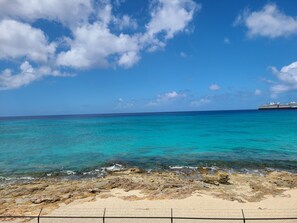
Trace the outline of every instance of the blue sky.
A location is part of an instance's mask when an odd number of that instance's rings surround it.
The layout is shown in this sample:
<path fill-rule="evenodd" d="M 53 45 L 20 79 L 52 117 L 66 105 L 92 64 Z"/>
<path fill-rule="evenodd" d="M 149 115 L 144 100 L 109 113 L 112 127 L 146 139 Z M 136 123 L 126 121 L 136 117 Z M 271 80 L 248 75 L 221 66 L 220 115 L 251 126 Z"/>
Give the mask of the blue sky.
<path fill-rule="evenodd" d="M 170 0 L 137 1 L 129 0 L 104 0 L 94 1 L 90 0 L 12 1 L 8 0 L 0 2 L 0 116 L 103 113 L 201 110 L 243 109 L 256 108 L 261 104 L 272 101 L 287 102 L 297 100 L 297 1 L 246 1 L 230 0 L 226 1 Z"/>

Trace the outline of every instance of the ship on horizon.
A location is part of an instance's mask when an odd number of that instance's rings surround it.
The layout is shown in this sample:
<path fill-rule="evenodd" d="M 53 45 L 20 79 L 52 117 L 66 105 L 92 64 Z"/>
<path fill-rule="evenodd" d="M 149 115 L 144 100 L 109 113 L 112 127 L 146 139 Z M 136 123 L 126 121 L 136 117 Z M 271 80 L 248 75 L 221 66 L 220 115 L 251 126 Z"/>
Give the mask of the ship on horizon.
<path fill-rule="evenodd" d="M 258 110 L 275 109 L 297 109 L 297 102 L 291 102 L 286 104 L 282 104 L 279 102 L 275 103 L 277 102 L 270 102 L 269 104 L 261 105 L 258 109 Z"/>

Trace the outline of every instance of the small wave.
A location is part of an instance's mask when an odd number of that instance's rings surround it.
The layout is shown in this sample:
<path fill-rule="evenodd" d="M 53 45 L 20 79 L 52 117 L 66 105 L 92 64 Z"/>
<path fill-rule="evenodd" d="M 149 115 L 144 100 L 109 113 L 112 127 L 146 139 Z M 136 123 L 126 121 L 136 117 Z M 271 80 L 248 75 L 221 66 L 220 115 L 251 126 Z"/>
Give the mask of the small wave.
<path fill-rule="evenodd" d="M 0 176 L 0 181 L 8 181 L 23 180 L 33 180 L 36 178 L 29 176 L 15 177 L 6 177 Z"/>
<path fill-rule="evenodd" d="M 71 170 L 65 170 L 61 172 L 65 173 L 67 175 L 76 175 L 76 172 Z"/>
<path fill-rule="evenodd" d="M 169 169 L 174 170 L 180 170 L 184 169 L 197 170 L 198 168 L 199 167 L 185 166 L 169 166 Z"/>
<path fill-rule="evenodd" d="M 0 181 L 6 181 L 11 179 L 12 178 L 0 176 Z"/>
<path fill-rule="evenodd" d="M 33 180 L 36 178 L 28 176 L 23 176 L 25 177 L 20 177 L 17 179 L 24 180 Z"/>
<path fill-rule="evenodd" d="M 82 171 L 76 170 L 65 169 L 48 172 L 27 174 L 23 176 L 17 175 L 10 175 L 12 176 L 4 175 L 0 176 L 0 182 L 5 183 L 9 182 L 22 181 L 28 181 L 45 178 L 58 178 L 69 179 L 92 178 L 101 178 L 105 177 L 110 173 L 117 171 L 121 171 L 134 166 L 130 165 L 124 165 L 117 163 L 112 163 L 111 165 L 107 165 L 103 167 L 98 166 L 97 168 L 81 170 Z M 249 174 L 264 175 L 268 172 L 277 171 L 285 171 L 287 170 L 265 167 L 267 168 L 236 168 L 220 167 L 220 165 L 204 165 L 173 165 L 163 166 L 162 170 L 157 167 L 153 168 L 143 168 L 148 173 L 155 171 L 171 171 L 182 174 L 195 174 L 196 171 L 199 177 L 201 170 L 205 169 L 209 173 L 214 173 L 220 170 L 226 172 L 230 174 L 237 173 L 244 173 Z"/>
<path fill-rule="evenodd" d="M 122 166 L 124 165 L 118 164 L 114 164 L 114 165 L 107 167 L 102 167 L 101 169 L 105 171 L 110 171 L 111 172 L 123 170 L 126 169 Z"/>
<path fill-rule="evenodd" d="M 103 171 L 100 169 L 95 169 L 90 171 L 84 172 L 82 174 L 83 176 L 88 177 L 97 177 L 101 178 L 106 176 L 105 171 Z"/>
<path fill-rule="evenodd" d="M 101 170 L 97 169 L 96 169 L 89 171 L 81 173 L 84 175 L 93 175 L 97 174 L 101 172 Z"/>

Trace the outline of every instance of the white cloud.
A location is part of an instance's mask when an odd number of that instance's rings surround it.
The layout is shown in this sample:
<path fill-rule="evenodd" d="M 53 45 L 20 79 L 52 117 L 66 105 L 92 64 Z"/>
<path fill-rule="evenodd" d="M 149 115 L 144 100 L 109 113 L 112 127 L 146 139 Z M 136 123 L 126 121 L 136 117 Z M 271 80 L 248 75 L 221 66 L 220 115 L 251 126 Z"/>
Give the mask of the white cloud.
<path fill-rule="evenodd" d="M 111 23 L 115 25 L 119 30 L 130 29 L 136 29 L 138 26 L 137 21 L 129 16 L 130 15 L 117 16 L 112 13 L 113 8 L 109 1 L 104 2 L 102 1 L 99 6 L 98 12 L 97 15 L 98 19 L 106 26 L 107 26 Z M 114 4 L 117 5 L 117 3 Z"/>
<path fill-rule="evenodd" d="M 153 100 L 148 103 L 147 106 L 155 106 L 170 102 L 180 99 L 186 98 L 187 97 L 186 93 L 182 92 L 171 91 L 166 93 L 157 95 L 157 97 Z"/>
<path fill-rule="evenodd" d="M 40 61 L 44 62 L 48 60 L 48 58 L 54 54 L 56 45 L 55 47 L 55 43 L 49 44 L 43 32 L 40 30 L 32 27 L 28 24 L 23 23 L 12 20 L 4 20 L 0 21 L 0 59 L 16 59 L 21 57 L 25 57 L 33 61 Z"/>
<path fill-rule="evenodd" d="M 147 29 L 145 33 L 124 34 L 122 33 L 118 34 L 112 33 L 108 26 L 113 21 L 116 23 L 120 20 L 112 14 L 112 7 L 109 3 L 100 8 L 98 16 L 101 20 L 91 24 L 87 23 L 80 26 L 73 30 L 74 39 L 70 41 L 70 50 L 59 54 L 57 60 L 57 65 L 67 66 L 75 68 L 105 67 L 117 65 L 126 68 L 131 67 L 140 60 L 140 53 L 145 47 L 149 51 L 153 51 L 166 46 L 165 42 L 157 37 L 157 34 L 164 32 L 166 33 L 166 38 L 173 38 L 173 35 L 184 30 L 193 17 L 193 14 L 197 6 L 192 0 L 161 0 L 153 9 L 151 21 L 146 25 Z M 122 29 L 126 26 L 135 26 L 130 17 L 123 15 L 124 19 L 120 25 Z M 176 21 L 172 21 L 173 14 Z M 177 20 L 176 15 L 180 15 Z"/>
<path fill-rule="evenodd" d="M 140 58 L 137 52 L 138 51 L 129 51 L 125 53 L 121 55 L 121 56 L 118 61 L 118 65 L 122 66 L 123 67 L 127 68 L 131 67 L 135 64 L 140 60 Z"/>
<path fill-rule="evenodd" d="M 207 98 L 199 98 L 201 99 L 191 101 L 190 104 L 191 106 L 198 107 L 202 105 L 207 104 L 211 102 L 211 100 Z"/>
<path fill-rule="evenodd" d="M 99 7 L 97 16 L 102 23 L 106 26 L 113 20 L 112 9 L 112 5 L 109 3 L 105 3 L 107 4 L 100 4 Z"/>
<path fill-rule="evenodd" d="M 79 27 L 74 30 L 74 39 L 70 41 L 70 50 L 65 52 L 60 53 L 57 58 L 57 64 L 59 65 L 68 66 L 76 68 L 80 68 L 101 67 L 106 67 L 110 65 L 110 63 L 114 63 L 124 67 L 130 67 L 139 60 L 138 54 L 139 48 L 137 36 L 132 36 L 125 34 L 114 35 L 103 23 L 97 22 L 98 23 L 84 25 Z M 113 58 L 109 57 L 113 56 Z"/>
<path fill-rule="evenodd" d="M 260 89 L 256 89 L 254 92 L 255 95 L 258 96 L 262 94 L 262 91 Z"/>
<path fill-rule="evenodd" d="M 91 0 L 62 0 L 40 1 L 30 0 L 26 1 L 20 0 L 0 0 L 0 60 L 15 59 L 19 62 L 26 60 L 30 63 L 34 62 L 34 77 L 28 79 L 30 72 L 25 72 L 21 69 L 20 73 L 13 75 L 11 70 L 2 71 L 2 77 L 0 81 L 0 86 L 7 86 L 15 80 L 24 79 L 24 81 L 18 81 L 19 84 L 10 84 L 18 87 L 28 84 L 33 81 L 41 79 L 38 70 L 42 67 L 47 67 L 51 70 L 64 69 L 62 68 L 82 69 L 115 67 L 119 66 L 124 68 L 128 68 L 134 65 L 140 60 L 142 52 L 147 51 L 151 52 L 165 47 L 168 40 L 172 38 L 178 33 L 186 31 L 187 27 L 192 20 L 195 10 L 202 8 L 192 0 L 155 0 L 150 9 L 150 13 L 151 17 L 148 23 L 143 25 L 145 29 L 138 29 L 139 26 L 136 20 L 128 15 L 115 15 L 111 2 L 107 0 L 101 0 L 98 2 Z M 49 42 L 46 34 L 40 29 L 34 28 L 31 24 L 39 19 L 59 22 L 70 31 L 71 35 L 56 37 L 68 40 L 63 42 L 66 46 L 57 41 Z M 65 50 L 56 52 L 56 48 Z M 129 29 L 128 33 L 123 31 Z"/>
<path fill-rule="evenodd" d="M 0 18 L 12 18 L 19 19 L 27 21 L 33 21 L 39 19 L 46 19 L 52 21 L 56 21 L 60 22 L 66 26 L 74 26 L 80 23 L 88 22 L 88 18 L 92 12 L 94 12 L 92 0 L 52 0 L 48 1 L 42 0 L 41 1 L 35 0 L 0 0 Z"/>
<path fill-rule="evenodd" d="M 243 24 L 248 28 L 247 35 L 250 37 L 262 36 L 266 37 L 273 38 L 284 36 L 289 36 L 297 33 L 297 19 L 294 17 L 285 15 L 284 13 L 279 10 L 276 4 L 268 3 L 270 4 L 265 5 L 262 10 L 258 11 L 251 12 L 246 9 L 242 14 L 238 16 L 235 22 L 235 25 L 239 24 Z"/>
<path fill-rule="evenodd" d="M 211 84 L 209 87 L 210 90 L 215 91 L 220 89 L 220 86 L 216 84 Z"/>
<path fill-rule="evenodd" d="M 157 97 L 163 100 L 170 100 L 175 99 L 180 97 L 184 97 L 187 95 L 184 93 L 178 93 L 175 91 L 171 91 L 173 92 L 169 92 L 162 95 L 160 95 Z"/>
<path fill-rule="evenodd" d="M 183 31 L 190 21 L 192 20 L 195 10 L 201 8 L 201 6 L 196 4 L 193 0 L 159 0 L 158 4 L 154 8 L 151 13 L 152 19 L 147 25 L 147 33 L 149 36 L 153 36 L 162 32 L 165 32 L 165 39 L 169 39 L 173 37 L 177 32 Z"/>
<path fill-rule="evenodd" d="M 274 67 L 271 68 L 273 73 L 274 73 L 278 80 L 279 81 L 270 88 L 272 95 L 272 97 L 277 97 L 278 94 L 286 92 L 291 91 L 297 90 L 297 61 L 286 66 L 282 67 L 280 71 L 278 69 Z"/>
<path fill-rule="evenodd" d="M 173 38 L 176 34 L 186 30 L 190 21 L 192 21 L 195 11 L 199 11 L 201 9 L 201 5 L 196 4 L 193 0 L 161 0 L 157 1 L 154 1 L 158 4 L 153 5 L 151 13 L 151 18 L 150 22 L 146 26 L 146 32 L 142 35 L 141 39 L 141 43 L 146 46 L 148 51 L 152 52 L 165 47 L 167 40 Z"/>
<path fill-rule="evenodd" d="M 138 25 L 135 19 L 134 19 L 127 15 L 122 15 L 124 16 L 117 18 L 118 17 L 114 17 L 114 23 L 118 26 L 120 30 L 127 29 L 125 28 L 130 29 L 128 28 L 133 29 L 137 29 Z"/>
<path fill-rule="evenodd" d="M 52 70 L 51 68 L 46 66 L 42 66 L 37 68 L 33 68 L 33 66 L 27 61 L 26 61 L 21 64 L 19 68 L 19 72 L 17 74 L 13 74 L 11 69 L 6 69 L 1 73 L 0 74 L 0 89 L 4 90 L 7 89 L 12 89 L 19 88 L 19 87 L 27 85 L 32 82 L 40 79 L 45 76 L 70 76 L 70 75 L 62 73 L 61 72 L 56 70 Z"/>
<path fill-rule="evenodd" d="M 297 84 L 297 61 L 283 67 L 282 68 L 279 73 L 275 68 L 274 71 L 275 71 L 278 78 L 285 83 L 290 84 Z"/>

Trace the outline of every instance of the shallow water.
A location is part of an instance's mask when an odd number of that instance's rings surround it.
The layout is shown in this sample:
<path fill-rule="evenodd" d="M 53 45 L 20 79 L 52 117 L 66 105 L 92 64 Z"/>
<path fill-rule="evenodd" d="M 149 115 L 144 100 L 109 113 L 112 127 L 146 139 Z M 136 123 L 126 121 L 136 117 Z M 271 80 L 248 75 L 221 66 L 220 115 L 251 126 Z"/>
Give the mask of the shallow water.
<path fill-rule="evenodd" d="M 81 173 L 117 163 L 127 166 L 137 166 L 149 169 L 160 169 L 172 166 L 216 166 L 224 168 L 249 169 L 275 168 L 293 171 L 297 171 L 297 110 L 263 111 L 251 110 L 247 111 L 223 111 L 201 112 L 159 113 L 125 115 L 116 115 L 98 116 L 94 115 L 70 116 L 31 117 L 21 118 L 0 118 L 0 176 L 4 177 L 41 175 L 52 172 L 68 174 L 72 171 Z"/>

